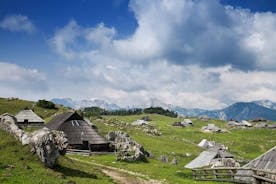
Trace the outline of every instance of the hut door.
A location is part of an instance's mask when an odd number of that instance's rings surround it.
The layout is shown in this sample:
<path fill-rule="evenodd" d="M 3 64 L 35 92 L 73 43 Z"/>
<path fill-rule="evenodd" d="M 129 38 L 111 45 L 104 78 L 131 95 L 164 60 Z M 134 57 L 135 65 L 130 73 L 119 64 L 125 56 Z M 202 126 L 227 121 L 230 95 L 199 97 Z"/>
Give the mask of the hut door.
<path fill-rule="evenodd" d="M 83 143 L 83 149 L 88 150 L 89 150 L 89 142 L 87 141 L 82 141 Z"/>
<path fill-rule="evenodd" d="M 26 124 L 28 124 L 28 119 L 24 119 L 24 124 L 28 125 Z"/>

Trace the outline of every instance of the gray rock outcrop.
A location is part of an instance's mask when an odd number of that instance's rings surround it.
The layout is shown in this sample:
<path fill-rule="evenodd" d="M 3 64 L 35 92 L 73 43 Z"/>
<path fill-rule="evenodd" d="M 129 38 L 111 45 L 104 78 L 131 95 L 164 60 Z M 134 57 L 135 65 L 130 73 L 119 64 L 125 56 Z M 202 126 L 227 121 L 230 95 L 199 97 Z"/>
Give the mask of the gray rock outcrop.
<path fill-rule="evenodd" d="M 36 153 L 40 159 L 46 166 L 51 168 L 54 167 L 57 160 L 59 156 L 65 154 L 66 149 L 68 145 L 67 138 L 66 138 L 64 133 L 60 131 L 54 131 L 50 130 L 47 128 L 43 128 L 41 129 L 36 131 L 32 133 L 30 144 L 32 153 Z"/>
<path fill-rule="evenodd" d="M 111 141 L 111 145 L 115 150 L 116 159 L 118 160 L 131 162 L 134 161 L 141 161 L 147 159 L 145 158 L 149 156 L 149 153 L 148 152 L 144 150 L 143 146 L 132 140 L 130 136 L 126 133 L 119 131 L 111 131 L 113 132 L 109 132 L 106 136 L 107 141 Z"/>
<path fill-rule="evenodd" d="M 50 167 L 51 168 L 55 166 L 57 159 L 60 154 L 64 154 L 66 149 L 68 145 L 68 142 L 66 137 L 64 133 L 59 131 L 54 131 L 50 130 L 47 128 L 43 128 L 32 133 L 30 133 L 26 132 L 18 127 L 16 123 L 16 118 L 12 115 L 6 113 L 0 116 L 0 128 L 11 134 L 13 136 L 18 140 L 20 141 L 22 145 L 28 145 L 28 143 L 31 147 L 31 151 L 32 153 L 36 153 L 40 159 L 45 165 L 46 167 Z"/>
<path fill-rule="evenodd" d="M 12 135 L 18 140 L 20 141 L 22 145 L 26 145 L 30 143 L 30 139 L 31 137 L 29 133 L 25 132 L 17 126 L 16 122 L 17 122 L 16 118 L 13 115 L 6 113 L 0 116 L 0 128 L 4 130 Z"/>

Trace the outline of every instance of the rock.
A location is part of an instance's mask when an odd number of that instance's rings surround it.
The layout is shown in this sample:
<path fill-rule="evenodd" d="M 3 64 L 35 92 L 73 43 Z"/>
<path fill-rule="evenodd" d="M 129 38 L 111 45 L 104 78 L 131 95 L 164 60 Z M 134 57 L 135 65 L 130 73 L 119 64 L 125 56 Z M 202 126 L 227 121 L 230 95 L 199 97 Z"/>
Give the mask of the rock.
<path fill-rule="evenodd" d="M 152 129 L 152 130 L 148 128 L 147 128 L 143 130 L 146 134 L 148 134 L 156 136 L 160 136 L 163 134 L 157 131 L 159 130 L 155 129 Z"/>
<path fill-rule="evenodd" d="M 208 124 L 207 126 L 203 126 L 202 129 L 203 132 L 211 132 L 209 133 L 221 132 L 221 129 L 214 124 Z"/>
<path fill-rule="evenodd" d="M 227 148 L 225 145 L 218 143 L 214 141 L 209 141 L 206 139 L 202 139 L 202 140 L 198 145 L 198 146 L 206 149 L 215 148 L 221 149 L 224 150 L 228 150 L 228 146 Z"/>
<path fill-rule="evenodd" d="M 24 169 L 28 170 L 32 168 L 28 165 L 26 164 L 23 165 Z"/>
<path fill-rule="evenodd" d="M 152 158 L 150 159 L 154 158 L 154 154 L 152 152 L 148 152 L 149 158 Z"/>
<path fill-rule="evenodd" d="M 140 119 L 146 121 L 151 121 L 150 117 L 149 116 L 145 116 Z"/>
<path fill-rule="evenodd" d="M 185 153 L 185 156 L 188 157 L 192 156 L 192 154 L 190 153 Z"/>
<path fill-rule="evenodd" d="M 173 160 L 171 162 L 172 165 L 177 165 L 179 161 L 175 158 L 173 158 Z"/>
<path fill-rule="evenodd" d="M 160 161 L 166 163 L 170 162 L 169 161 L 167 157 L 168 156 L 162 155 L 157 159 Z"/>
<path fill-rule="evenodd" d="M 66 149 L 68 145 L 68 143 L 67 138 L 66 138 L 64 133 L 60 131 L 52 131 L 47 128 L 43 128 L 41 129 L 36 131 L 32 133 L 31 141 L 30 146 L 31 144 L 31 150 L 32 152 L 37 154 L 40 159 L 45 165 L 45 166 L 50 168 L 54 167 L 57 160 L 60 154 L 65 154 Z"/>
<path fill-rule="evenodd" d="M 51 168 L 55 166 L 57 159 L 60 154 L 65 154 L 66 149 L 68 145 L 68 142 L 66 137 L 64 133 L 59 131 L 50 130 L 47 128 L 43 128 L 32 133 L 32 134 L 28 133 L 21 129 L 16 125 L 16 118 L 12 115 L 6 113 L 1 116 L 0 117 L 0 128 L 6 131 L 12 135 L 21 142 L 22 145 L 27 145 L 28 143 L 31 147 L 31 152 L 36 153 L 40 159 L 45 165 L 46 167 L 50 167 Z"/>
<path fill-rule="evenodd" d="M 123 132 L 119 131 L 111 131 L 113 132 L 109 132 L 106 136 L 106 138 L 108 141 L 112 141 L 111 145 L 115 150 L 116 159 L 119 160 L 131 162 L 134 161 L 141 161 L 147 159 L 145 158 L 149 156 L 149 153 L 148 152 L 144 150 L 143 146 L 132 140 L 129 136 L 129 135 Z"/>
<path fill-rule="evenodd" d="M 240 165 L 237 161 L 232 158 L 220 158 L 216 159 L 213 159 L 211 163 L 210 162 L 211 168 L 218 167 L 240 167 Z"/>
<path fill-rule="evenodd" d="M 16 118 L 13 115 L 6 113 L 0 116 L 0 128 L 4 130 L 12 135 L 18 140 L 20 141 L 22 145 L 26 145 L 30 143 L 30 137 L 29 133 L 25 132 L 17 126 L 16 122 L 17 122 Z"/>
<path fill-rule="evenodd" d="M 131 125 L 138 126 L 148 125 L 149 123 L 147 121 L 143 120 L 137 120 L 133 122 L 132 121 Z"/>

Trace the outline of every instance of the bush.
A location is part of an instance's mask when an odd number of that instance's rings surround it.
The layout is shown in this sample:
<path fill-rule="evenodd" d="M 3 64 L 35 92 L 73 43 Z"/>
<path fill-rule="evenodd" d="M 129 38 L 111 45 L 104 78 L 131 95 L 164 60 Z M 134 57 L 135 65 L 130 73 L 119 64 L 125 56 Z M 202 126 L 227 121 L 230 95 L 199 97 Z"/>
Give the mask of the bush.
<path fill-rule="evenodd" d="M 44 100 L 38 100 L 38 103 L 37 101 L 36 106 L 49 109 L 56 109 L 55 104 L 53 102 L 49 101 L 42 99 Z"/>
<path fill-rule="evenodd" d="M 152 114 L 156 113 L 157 114 L 163 115 L 175 118 L 176 116 L 177 118 L 177 114 L 175 112 L 168 110 L 166 110 L 160 107 L 149 107 L 151 108 L 146 108 L 144 109 L 144 113 Z"/>

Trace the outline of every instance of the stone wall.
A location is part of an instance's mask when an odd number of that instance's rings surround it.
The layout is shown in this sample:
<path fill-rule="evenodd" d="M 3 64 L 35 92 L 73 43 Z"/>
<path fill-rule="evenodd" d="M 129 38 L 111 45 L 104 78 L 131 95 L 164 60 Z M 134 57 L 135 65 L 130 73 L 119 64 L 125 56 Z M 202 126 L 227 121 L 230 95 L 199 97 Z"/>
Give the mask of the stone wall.
<path fill-rule="evenodd" d="M 37 154 L 40 159 L 45 165 L 46 167 L 50 167 L 50 168 L 54 167 L 59 156 L 59 155 L 64 154 L 68 145 L 68 142 L 66 137 L 64 133 L 60 131 L 49 130 L 48 128 L 43 128 L 31 133 L 26 132 L 17 126 L 16 122 L 16 118 L 12 115 L 7 113 L 0 116 L 0 128 L 4 130 L 12 135 L 18 140 L 20 141 L 22 145 L 30 145 L 32 153 Z"/>

